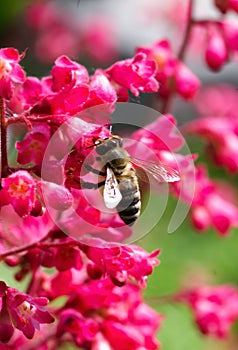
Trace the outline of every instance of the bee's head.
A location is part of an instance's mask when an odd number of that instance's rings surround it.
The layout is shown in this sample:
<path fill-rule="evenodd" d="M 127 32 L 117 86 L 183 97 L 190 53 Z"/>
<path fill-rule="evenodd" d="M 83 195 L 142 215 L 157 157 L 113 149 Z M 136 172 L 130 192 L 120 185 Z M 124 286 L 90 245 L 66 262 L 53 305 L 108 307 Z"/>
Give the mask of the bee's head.
<path fill-rule="evenodd" d="M 113 136 L 111 137 L 96 141 L 95 146 L 96 144 L 96 151 L 99 155 L 103 155 L 107 153 L 110 150 L 114 148 L 121 147 L 122 147 L 122 140 L 120 137 L 116 136 Z"/>

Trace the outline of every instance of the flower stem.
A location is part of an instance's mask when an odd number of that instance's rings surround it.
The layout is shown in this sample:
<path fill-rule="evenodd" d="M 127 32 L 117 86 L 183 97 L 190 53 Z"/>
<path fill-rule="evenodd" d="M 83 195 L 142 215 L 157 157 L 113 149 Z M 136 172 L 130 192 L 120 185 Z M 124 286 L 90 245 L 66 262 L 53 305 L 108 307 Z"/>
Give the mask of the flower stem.
<path fill-rule="evenodd" d="M 188 9 L 188 16 L 187 23 L 183 40 L 177 56 L 180 61 L 184 60 L 184 58 L 188 42 L 190 37 L 191 31 L 193 24 L 193 10 L 194 0 L 189 0 Z"/>
<path fill-rule="evenodd" d="M 1 119 L 0 123 L 1 141 L 1 156 L 0 154 L 1 160 L 1 178 L 7 176 L 9 168 L 8 167 L 7 148 L 7 132 L 5 114 L 5 109 L 4 100 L 0 95 L 0 117 Z"/>
<path fill-rule="evenodd" d="M 187 47 L 191 32 L 192 27 L 194 23 L 192 14 L 193 12 L 193 10 L 194 0 L 189 0 L 188 9 L 188 17 L 184 35 L 177 57 L 180 61 L 183 61 Z M 164 114 L 168 113 L 170 111 L 173 94 L 171 91 L 170 93 L 165 99 L 164 97 L 163 103 L 161 109 L 161 113 Z"/>

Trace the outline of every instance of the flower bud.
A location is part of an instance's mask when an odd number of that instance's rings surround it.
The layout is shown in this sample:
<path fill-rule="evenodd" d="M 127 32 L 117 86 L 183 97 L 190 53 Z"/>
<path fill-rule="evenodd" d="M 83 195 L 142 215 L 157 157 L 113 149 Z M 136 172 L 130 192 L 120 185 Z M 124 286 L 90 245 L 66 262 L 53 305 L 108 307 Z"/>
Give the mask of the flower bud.
<path fill-rule="evenodd" d="M 228 58 L 228 55 L 226 45 L 223 38 L 220 33 L 218 33 L 213 27 L 211 31 L 209 31 L 207 45 L 205 52 L 205 59 L 208 66 L 210 68 L 215 71 L 216 71 L 220 70 Z"/>

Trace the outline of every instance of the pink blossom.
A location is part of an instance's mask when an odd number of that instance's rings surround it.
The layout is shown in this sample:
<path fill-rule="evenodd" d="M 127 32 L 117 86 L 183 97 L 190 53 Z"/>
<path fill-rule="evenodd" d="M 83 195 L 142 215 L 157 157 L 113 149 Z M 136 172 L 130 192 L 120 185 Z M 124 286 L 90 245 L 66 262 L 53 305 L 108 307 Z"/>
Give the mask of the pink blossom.
<path fill-rule="evenodd" d="M 15 210 L 20 216 L 24 216 L 29 215 L 35 203 L 36 197 L 36 182 L 28 172 L 23 170 L 20 170 L 5 178 L 2 179 L 1 202 L 1 206 L 11 204 Z"/>
<path fill-rule="evenodd" d="M 189 100 L 194 98 L 200 87 L 200 81 L 183 63 L 177 62 L 175 70 L 174 80 L 175 84 L 175 89 L 178 94 L 185 99 Z"/>
<path fill-rule="evenodd" d="M 117 287 L 107 278 L 99 280 L 91 281 L 74 286 L 75 292 L 66 304 L 65 311 L 62 312 L 62 317 L 58 327 L 58 335 L 62 335 L 62 331 L 67 333 L 72 336 L 77 345 L 83 345 L 86 340 L 93 345 L 95 349 L 100 349 L 98 341 L 98 339 L 103 339 L 103 343 L 111 349 L 120 350 L 125 349 L 125 343 L 128 349 L 135 350 L 144 349 L 157 350 L 159 345 L 155 338 L 155 334 L 161 322 L 161 316 L 144 304 L 141 298 L 139 288 L 132 284 L 128 284 L 122 287 Z M 61 293 L 68 294 L 68 288 L 72 288 L 72 284 L 68 283 L 60 286 Z M 120 336 L 121 342 L 117 341 Z M 67 327 L 68 323 L 72 327 Z M 56 286 L 53 287 L 57 290 Z"/>
<path fill-rule="evenodd" d="M 141 248 L 134 246 L 117 246 L 114 244 L 105 244 L 104 243 L 105 247 L 103 247 L 103 242 L 101 242 L 101 248 L 98 241 L 98 246 L 82 246 L 81 248 L 85 253 L 89 259 L 94 262 L 94 271 L 97 270 L 98 274 L 100 270 L 102 274 L 109 274 L 113 282 L 117 285 L 123 285 L 127 280 L 131 278 L 139 282 L 142 287 L 146 285 L 147 276 L 153 272 L 154 266 L 157 266 L 159 264 L 159 260 L 157 258 L 161 250 L 156 250 L 150 254 Z M 92 266 L 90 266 L 91 271 L 92 273 Z"/>
<path fill-rule="evenodd" d="M 212 117 L 216 118 L 221 117 L 226 117 L 230 119 L 235 123 L 238 117 L 237 106 L 237 90 L 234 86 L 226 84 L 217 84 L 215 85 L 208 85 L 203 87 L 199 92 L 199 93 L 194 101 L 195 106 L 201 116 Z"/>
<path fill-rule="evenodd" d="M 95 105 L 106 104 L 112 104 L 116 102 L 117 100 L 117 95 L 116 91 L 111 83 L 108 79 L 106 75 L 102 70 L 98 69 L 97 69 L 94 74 L 95 75 L 91 76 L 90 83 L 90 91 L 89 98 L 85 106 L 85 108 L 91 107 Z"/>
<path fill-rule="evenodd" d="M 224 20 L 219 23 L 219 24 L 224 37 L 227 49 L 229 53 L 230 54 L 236 56 L 238 49 L 238 26 L 236 22 L 234 21 L 230 21 Z"/>
<path fill-rule="evenodd" d="M 172 150 L 173 151 L 179 150 L 182 146 L 184 142 L 183 137 L 176 132 L 176 120 L 172 115 L 166 114 L 167 115 L 160 116 L 152 123 L 142 128 L 135 132 L 131 135 L 130 140 L 125 143 L 125 146 L 131 156 L 138 158 L 144 159 L 150 161 L 158 161 L 158 159 L 162 161 L 161 156 L 163 151 L 167 151 L 173 158 Z"/>
<path fill-rule="evenodd" d="M 205 52 L 205 59 L 208 66 L 210 68 L 216 71 L 221 69 L 225 62 L 227 62 L 228 58 L 228 54 L 226 44 L 223 37 L 218 29 L 213 26 L 209 26 L 208 28 L 207 26 L 207 44 Z"/>
<path fill-rule="evenodd" d="M 112 20 L 108 17 L 97 14 L 99 15 L 89 18 L 82 24 L 80 41 L 81 45 L 80 48 L 83 52 L 82 54 L 87 56 L 89 59 L 101 65 L 108 64 L 106 63 L 111 62 L 119 55 L 118 40 L 116 33 L 115 26 Z"/>
<path fill-rule="evenodd" d="M 41 114 L 45 115 L 50 114 L 66 114 L 73 115 L 81 111 L 89 96 L 89 89 L 88 85 L 84 84 L 79 84 L 75 86 L 69 86 L 61 91 L 57 93 L 46 96 L 42 101 L 34 106 L 31 111 L 32 114 Z"/>
<path fill-rule="evenodd" d="M 73 82 L 74 82 L 74 84 L 88 83 L 89 79 L 89 76 L 86 68 L 82 65 L 69 59 L 67 56 L 60 56 L 55 60 L 55 64 L 52 69 L 51 71 L 52 79 L 52 91 L 56 92 L 61 90 Z"/>
<path fill-rule="evenodd" d="M 76 345 L 80 346 L 86 342 L 91 342 L 94 338 L 98 331 L 98 325 L 96 321 L 89 317 L 85 318 L 80 312 L 73 309 L 68 308 L 63 311 L 60 316 L 59 322 L 57 328 L 57 336 L 60 337 L 65 333 L 70 334 L 72 337 Z"/>
<path fill-rule="evenodd" d="M 46 237 L 51 229 L 54 227 L 54 224 L 47 213 L 48 212 L 44 213 L 41 217 L 35 217 L 31 215 L 21 218 L 15 211 L 11 205 L 1 207 L 0 218 L 0 235 L 1 239 L 0 246 L 0 254 L 4 254 L 12 252 L 16 249 L 25 249 L 29 246 L 33 244 L 37 243 Z"/>
<path fill-rule="evenodd" d="M 194 197 L 192 201 L 192 208 L 191 212 L 192 220 L 195 226 L 199 230 L 206 230 L 209 226 L 213 226 L 219 234 L 224 235 L 228 234 L 229 230 L 233 227 L 238 227 L 238 210 L 235 204 L 234 199 L 232 195 L 232 190 L 227 184 L 225 187 L 221 184 L 215 182 L 208 178 L 205 168 L 199 165 L 196 170 L 196 182 L 195 193 Z"/>
<path fill-rule="evenodd" d="M 4 333 L 1 332 L 1 340 L 6 342 L 10 339 L 13 333 L 13 329 L 16 328 L 23 332 L 24 335 L 29 339 L 33 338 L 36 329 L 39 330 L 41 323 L 52 323 L 54 319 L 47 310 L 46 307 L 48 301 L 46 298 L 40 297 L 34 298 L 13 288 L 8 287 L 1 281 L 1 301 L 2 305 L 0 313 L 1 315 L 1 320 L 4 320 L 0 327 Z M 2 287 L 5 285 L 5 288 Z"/>
<path fill-rule="evenodd" d="M 109 78 L 114 82 L 128 89 L 136 96 L 138 96 L 140 92 L 154 92 L 158 90 L 159 85 L 155 78 L 157 70 L 156 64 L 153 59 L 148 59 L 144 53 L 137 53 L 134 58 L 119 61 L 114 64 L 105 71 Z"/>
<path fill-rule="evenodd" d="M 46 208 L 50 207 L 55 209 L 59 211 L 63 211 L 68 209 L 69 208 L 70 208 L 73 203 L 73 197 L 69 190 L 63 186 L 59 185 L 55 183 L 42 181 L 41 185 L 42 197 L 42 202 L 43 200 L 46 207 Z"/>
<path fill-rule="evenodd" d="M 41 31 L 38 36 L 35 46 L 35 54 L 38 59 L 44 63 L 48 63 L 54 61 L 57 57 L 66 53 L 70 57 L 75 57 L 79 52 L 79 41 L 72 29 L 63 23 L 60 23 L 55 26 L 53 26 L 47 30 Z"/>
<path fill-rule="evenodd" d="M 13 88 L 15 84 L 23 83 L 25 79 L 25 73 L 19 64 L 19 62 L 24 56 L 24 54 L 20 55 L 16 49 L 12 48 L 5 48 L 0 50 L 0 95 L 4 98 L 8 100 L 10 99 L 13 93 Z"/>
<path fill-rule="evenodd" d="M 177 296 L 177 300 L 188 303 L 192 309 L 195 317 L 195 321 L 203 334 L 212 335 L 221 338 L 227 337 L 231 327 L 238 317 L 238 291 L 233 287 L 229 285 L 221 285 L 212 287 L 206 286 L 182 293 Z"/>
<path fill-rule="evenodd" d="M 23 141 L 17 142 L 15 147 L 18 151 L 17 161 L 21 164 L 27 164 L 32 163 L 38 166 L 42 162 L 46 148 L 50 138 L 50 128 L 48 125 L 41 123 L 35 123 L 33 129 L 27 133 Z"/>
<path fill-rule="evenodd" d="M 229 170 L 230 172 L 235 173 L 238 169 L 238 154 L 237 156 L 238 139 L 237 135 L 238 121 L 227 117 L 223 117 L 217 118 L 213 117 L 207 117 L 195 120 L 186 125 L 186 131 L 193 134 L 198 135 L 207 141 L 209 146 L 208 151 L 217 165 L 222 166 Z"/>
<path fill-rule="evenodd" d="M 200 84 L 199 79 L 181 62 L 175 57 L 171 50 L 169 42 L 164 40 L 153 43 L 150 47 L 141 47 L 137 49 L 137 53 L 145 53 L 147 57 L 156 61 L 158 68 L 156 78 L 160 84 L 160 88 L 159 92 L 161 96 L 165 97 L 172 92 L 176 92 L 182 97 L 186 99 L 192 99 L 195 95 L 199 88 Z"/>

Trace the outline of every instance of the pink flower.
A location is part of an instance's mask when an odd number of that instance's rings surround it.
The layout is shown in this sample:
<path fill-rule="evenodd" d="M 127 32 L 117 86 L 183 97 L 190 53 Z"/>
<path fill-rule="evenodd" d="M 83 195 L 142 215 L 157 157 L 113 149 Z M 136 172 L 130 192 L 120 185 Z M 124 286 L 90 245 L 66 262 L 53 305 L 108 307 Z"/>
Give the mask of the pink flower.
<path fill-rule="evenodd" d="M 25 73 L 21 67 L 18 62 L 24 57 L 24 54 L 20 55 L 16 49 L 12 48 L 5 48 L 0 50 L 0 95 L 4 98 L 8 100 L 10 99 L 13 93 L 13 89 L 15 84 L 22 84 L 25 79 Z"/>
<path fill-rule="evenodd" d="M 221 30 L 223 34 L 227 49 L 230 55 L 236 56 L 238 49 L 238 26 L 236 22 L 231 20 L 229 21 L 224 20 L 219 23 Z"/>
<path fill-rule="evenodd" d="M 216 6 L 221 12 L 225 14 L 227 11 L 232 10 L 236 12 L 238 12 L 238 1 L 236 0 L 214 0 Z"/>
<path fill-rule="evenodd" d="M 52 323 L 54 319 L 47 310 L 46 307 L 48 300 L 42 297 L 34 298 L 13 288 L 8 287 L 1 281 L 1 292 L 0 290 L 2 307 L 0 312 L 1 318 L 5 322 L 1 323 L 0 327 L 4 333 L 1 332 L 1 337 L 3 341 L 8 341 L 11 337 L 13 333 L 14 328 L 16 328 L 23 332 L 24 335 L 29 339 L 33 338 L 36 329 L 39 330 L 41 323 Z"/>
<path fill-rule="evenodd" d="M 176 127 L 176 121 L 172 115 L 167 114 L 159 117 L 153 122 L 150 124 L 145 126 L 132 134 L 129 141 L 125 142 L 125 147 L 130 155 L 133 157 L 156 163 L 162 162 L 162 163 L 171 167 L 177 170 L 181 171 L 181 168 L 178 169 L 177 158 L 178 154 L 173 153 L 178 150 L 183 146 L 184 140 L 182 136 L 177 132 Z M 144 176 L 139 169 L 139 176 Z"/>
<path fill-rule="evenodd" d="M 232 227 L 238 227 L 238 210 L 236 206 L 232 197 L 232 190 L 226 183 L 226 186 L 222 186 L 222 184 L 217 183 L 213 181 L 207 177 L 206 170 L 201 166 L 197 167 L 196 174 L 196 185 L 194 198 L 192 204 L 192 209 L 191 213 L 192 217 L 192 221 L 197 229 L 202 230 L 206 229 L 211 225 L 217 230 L 219 234 L 226 235 Z"/>
<path fill-rule="evenodd" d="M 67 334 L 73 337 L 74 342 L 79 346 L 83 346 L 85 341 L 93 345 L 92 349 L 100 349 L 99 339 L 103 340 L 102 344 L 107 345 L 106 349 L 124 350 L 126 348 L 133 350 L 147 349 L 154 350 L 158 349 L 159 345 L 155 338 L 155 334 L 161 322 L 162 317 L 144 303 L 141 298 L 139 288 L 133 284 L 129 284 L 122 287 L 117 287 L 107 278 L 94 281 L 87 280 L 87 282 L 79 285 L 74 285 L 74 291 L 71 297 L 66 304 L 65 309 L 60 317 L 60 322 L 58 328 L 58 336 L 62 336 L 62 331 Z M 68 283 L 60 286 L 61 293 L 68 293 L 68 288 L 72 288 L 72 283 Z M 53 289 L 57 290 L 56 284 Z"/>
<path fill-rule="evenodd" d="M 28 172 L 23 170 L 19 170 L 11 175 L 7 178 L 2 178 L 1 202 L 0 206 L 11 204 L 15 210 L 20 216 L 24 216 L 29 215 L 35 203 L 36 197 L 36 182 Z"/>
<path fill-rule="evenodd" d="M 148 59 L 144 53 L 137 53 L 134 58 L 119 61 L 114 64 L 105 71 L 108 76 L 111 80 L 119 85 L 128 89 L 136 96 L 138 96 L 140 92 L 156 92 L 159 86 L 157 81 L 156 81 L 155 77 L 157 70 L 156 62 L 152 59 Z"/>
<path fill-rule="evenodd" d="M 44 63 L 48 63 L 54 61 L 57 57 L 66 53 L 70 57 L 74 57 L 78 55 L 79 51 L 79 41 L 73 30 L 62 22 L 45 30 L 41 31 L 38 35 L 35 46 L 35 54 L 38 59 Z"/>
<path fill-rule="evenodd" d="M 0 218 L 0 235 L 1 239 L 0 244 L 0 254 L 5 254 L 20 248 L 20 249 L 25 250 L 23 249 L 37 243 L 47 236 L 49 232 L 54 226 L 54 224 L 47 213 L 47 212 L 41 216 L 35 217 L 31 215 L 21 218 L 15 211 L 11 205 L 1 207 Z"/>
<path fill-rule="evenodd" d="M 118 41 L 115 29 L 115 25 L 111 19 L 107 17 L 98 14 L 98 15 L 87 19 L 82 25 L 80 42 L 81 42 L 81 50 L 83 51 L 83 55 L 85 55 L 92 61 L 98 64 L 103 65 L 113 61 L 119 54 Z"/>
<path fill-rule="evenodd" d="M 175 89 L 178 94 L 182 97 L 187 100 L 193 99 L 198 91 L 200 87 L 200 81 L 183 63 L 177 62 L 175 70 L 174 80 L 175 84 Z"/>
<path fill-rule="evenodd" d="M 161 250 L 156 250 L 150 254 L 141 248 L 134 246 L 117 246 L 114 244 L 110 244 L 106 243 L 104 248 L 101 241 L 101 248 L 98 241 L 98 246 L 81 246 L 81 248 L 85 253 L 89 260 L 93 261 L 94 266 L 90 265 L 90 271 L 92 276 L 92 271 L 96 270 L 99 277 L 107 273 L 116 285 L 122 285 L 127 282 L 128 279 L 135 279 L 143 288 L 146 284 L 148 274 L 149 275 L 153 272 L 154 266 L 158 266 L 159 262 L 157 258 Z M 101 271 L 101 274 L 98 272 Z"/>
<path fill-rule="evenodd" d="M 227 62 L 228 58 L 228 54 L 226 44 L 223 37 L 219 31 L 218 29 L 213 26 L 209 26 L 208 28 L 207 26 L 207 45 L 205 51 L 205 59 L 208 66 L 210 68 L 216 71 L 220 70 L 224 64 L 225 63 Z"/>
<path fill-rule="evenodd" d="M 237 172 L 238 168 L 238 153 L 237 155 L 238 139 L 237 133 L 238 127 L 238 120 L 225 117 L 216 118 L 215 117 L 207 117 L 195 120 L 191 122 L 186 125 L 186 131 L 193 134 L 198 135 L 207 141 L 209 146 L 208 151 L 217 165 L 224 167 L 233 173 Z"/>
<path fill-rule="evenodd" d="M 56 92 L 61 90 L 67 86 L 74 82 L 75 85 L 83 83 L 88 83 L 89 79 L 89 77 L 87 69 L 83 66 L 78 63 L 71 60 L 66 56 L 60 56 L 55 60 L 55 64 L 52 69 L 51 71 L 52 79 L 52 91 Z"/>
<path fill-rule="evenodd" d="M 87 342 L 92 342 L 92 341 L 98 332 L 98 325 L 96 321 L 89 317 L 84 317 L 80 312 L 73 309 L 68 308 L 63 311 L 60 316 L 59 322 L 57 328 L 57 336 L 61 338 L 64 333 L 71 335 L 76 345 L 80 346 Z"/>
<path fill-rule="evenodd" d="M 17 161 L 21 164 L 27 164 L 32 163 L 38 166 L 42 162 L 46 148 L 48 144 L 50 137 L 50 128 L 47 124 L 39 123 L 35 123 L 33 129 L 27 133 L 23 141 L 17 142 L 15 146 L 18 151 Z"/>
<path fill-rule="evenodd" d="M 174 56 L 171 49 L 168 41 L 164 40 L 153 43 L 150 47 L 141 47 L 137 49 L 137 53 L 145 53 L 148 59 L 153 59 L 156 61 L 158 69 L 156 76 L 157 81 L 160 83 L 160 87 L 159 94 L 164 97 L 168 96 L 171 92 L 175 92 L 185 99 L 193 99 L 200 86 L 200 82 L 198 78 L 181 62 Z"/>
<path fill-rule="evenodd" d="M 227 337 L 231 327 L 238 317 L 238 290 L 229 285 L 222 285 L 213 287 L 205 286 L 179 294 L 176 299 L 179 301 L 188 303 L 194 312 L 195 320 L 200 330 L 205 334 L 215 336 L 219 338 Z"/>
<path fill-rule="evenodd" d="M 112 104 L 116 102 L 117 100 L 117 95 L 116 91 L 111 83 L 108 79 L 106 75 L 102 70 L 98 69 L 97 69 L 92 77 L 91 76 L 90 83 L 90 91 L 89 98 L 85 106 L 85 108 L 91 107 L 95 105 L 106 104 Z"/>

